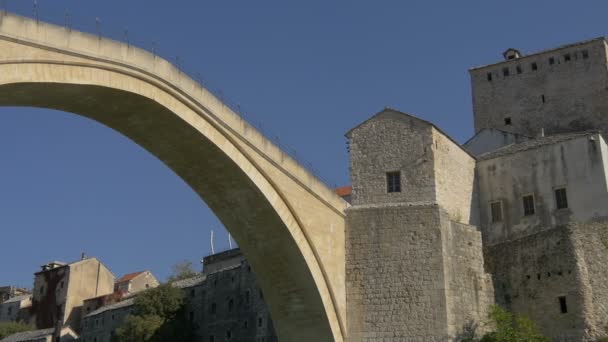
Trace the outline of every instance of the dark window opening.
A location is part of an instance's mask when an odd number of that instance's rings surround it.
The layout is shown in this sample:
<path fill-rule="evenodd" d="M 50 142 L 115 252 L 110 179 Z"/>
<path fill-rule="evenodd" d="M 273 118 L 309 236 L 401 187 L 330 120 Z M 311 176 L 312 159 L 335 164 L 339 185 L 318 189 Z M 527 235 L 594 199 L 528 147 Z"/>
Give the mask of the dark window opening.
<path fill-rule="evenodd" d="M 545 95 L 543 95 L 545 94 L 541 95 L 541 99 L 542 103 L 545 103 L 546 101 Z"/>
<path fill-rule="evenodd" d="M 502 221 L 502 202 L 498 201 L 490 204 L 491 210 L 491 218 L 493 223 Z"/>
<path fill-rule="evenodd" d="M 538 67 L 536 62 L 532 62 L 534 63 L 531 63 L 531 68 L 534 72 L 535 71 L 539 68 Z"/>
<path fill-rule="evenodd" d="M 211 314 L 215 314 L 216 312 L 217 307 L 216 303 L 212 303 L 211 308 Z"/>
<path fill-rule="evenodd" d="M 262 325 L 263 321 L 261 317 L 259 318 L 258 319 L 258 327 L 262 327 Z"/>
<path fill-rule="evenodd" d="M 490 72 L 488 73 L 487 74 L 487 79 L 488 81 L 492 81 L 492 73 Z"/>
<path fill-rule="evenodd" d="M 507 75 L 508 77 L 510 73 L 509 68 L 503 68 L 503 76 L 507 77 Z"/>
<path fill-rule="evenodd" d="M 537 275 L 537 279 L 540 280 L 541 279 L 541 275 L 539 272 Z"/>
<path fill-rule="evenodd" d="M 60 286 L 61 289 L 65 288 L 64 287 L 65 282 L 63 281 L 61 281 Z"/>
<path fill-rule="evenodd" d="M 522 67 L 518 65 L 517 67 L 516 65 L 516 70 L 517 74 L 521 74 L 522 72 Z"/>
<path fill-rule="evenodd" d="M 563 209 L 568 208 L 568 204 L 566 190 L 565 188 L 555 189 L 555 193 L 556 205 L 557 209 Z"/>
<path fill-rule="evenodd" d="M 558 297 L 558 298 L 560 306 L 560 310 L 562 314 L 564 314 L 568 312 L 567 307 L 566 297 L 565 296 L 562 296 Z"/>
<path fill-rule="evenodd" d="M 227 330 L 226 333 L 226 338 L 229 339 L 230 339 L 232 335 L 230 330 Z"/>
<path fill-rule="evenodd" d="M 209 342 L 215 342 L 214 335 L 210 335 L 209 338 Z"/>
<path fill-rule="evenodd" d="M 504 120 L 505 125 L 511 125 L 512 123 L 512 121 L 510 117 L 506 117 Z"/>
<path fill-rule="evenodd" d="M 260 299 L 262 299 L 263 301 L 264 297 L 263 292 L 261 290 L 259 291 Z"/>
<path fill-rule="evenodd" d="M 250 293 L 248 289 L 245 294 L 245 300 L 246 304 L 249 304 L 250 300 Z"/>
<path fill-rule="evenodd" d="M 549 64 L 551 65 L 555 64 L 555 60 L 554 57 L 550 57 L 549 60 Z"/>
<path fill-rule="evenodd" d="M 589 56 L 588 51 L 586 50 L 582 50 L 582 57 L 583 59 L 587 59 Z"/>
<path fill-rule="evenodd" d="M 190 311 L 192 312 L 189 312 L 189 321 L 192 322 L 194 321 L 194 312 Z"/>
<path fill-rule="evenodd" d="M 535 214 L 534 197 L 533 195 L 527 195 L 523 197 L 523 198 L 524 215 L 527 216 Z"/>
<path fill-rule="evenodd" d="M 233 299 L 230 299 L 228 305 L 228 311 L 232 311 L 233 307 L 234 307 L 234 303 Z"/>
<path fill-rule="evenodd" d="M 532 277 L 529 275 L 527 275 L 526 278 L 529 279 Z"/>
<path fill-rule="evenodd" d="M 551 277 L 551 273 L 549 271 L 547 274 L 548 277 Z"/>
<path fill-rule="evenodd" d="M 190 294 L 191 297 L 195 297 L 195 289 L 191 289 Z"/>
<path fill-rule="evenodd" d="M 571 55 L 569 54 L 565 54 L 564 56 L 564 60 L 565 62 L 569 62 L 571 59 Z"/>
<path fill-rule="evenodd" d="M 398 171 L 394 172 L 388 172 L 386 173 L 387 181 L 387 191 L 388 193 L 392 193 L 401 192 L 400 179 L 400 173 L 401 172 Z"/>
<path fill-rule="evenodd" d="M 244 323 L 244 328 L 248 328 L 248 320 L 245 320 Z"/>

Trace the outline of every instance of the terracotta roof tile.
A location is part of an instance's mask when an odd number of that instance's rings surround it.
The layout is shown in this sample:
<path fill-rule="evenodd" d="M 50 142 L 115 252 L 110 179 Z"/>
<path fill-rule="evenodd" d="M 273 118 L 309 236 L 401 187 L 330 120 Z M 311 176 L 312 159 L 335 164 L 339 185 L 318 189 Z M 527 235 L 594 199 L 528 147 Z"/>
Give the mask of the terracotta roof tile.
<path fill-rule="evenodd" d="M 127 274 L 123 276 L 119 279 L 114 282 L 116 283 L 120 283 L 124 282 L 129 281 L 135 278 L 139 275 L 145 273 L 145 271 L 140 271 L 142 272 L 136 272 Z"/>
<path fill-rule="evenodd" d="M 336 194 L 341 197 L 347 196 L 351 195 L 352 191 L 352 187 L 350 186 L 342 186 L 344 187 L 339 187 L 335 189 Z"/>

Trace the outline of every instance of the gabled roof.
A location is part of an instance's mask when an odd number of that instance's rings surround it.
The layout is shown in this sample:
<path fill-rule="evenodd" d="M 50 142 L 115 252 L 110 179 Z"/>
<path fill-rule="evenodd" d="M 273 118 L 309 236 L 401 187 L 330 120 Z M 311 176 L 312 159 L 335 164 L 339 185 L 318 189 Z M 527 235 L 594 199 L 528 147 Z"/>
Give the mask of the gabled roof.
<path fill-rule="evenodd" d="M 115 281 L 115 283 L 120 283 L 132 280 L 138 276 L 145 273 L 147 271 L 139 271 L 141 272 L 136 272 L 127 274 L 122 276 L 122 277 Z"/>
<path fill-rule="evenodd" d="M 593 131 L 588 131 L 560 134 L 540 137 L 520 143 L 507 145 L 503 147 L 493 151 L 482 154 L 477 158 L 480 160 L 485 160 L 492 159 L 525 151 L 535 149 L 543 146 L 555 144 L 583 137 L 599 134 L 601 132 L 597 130 L 591 130 Z"/>
<path fill-rule="evenodd" d="M 133 298 L 126 299 L 116 303 L 103 306 L 95 310 L 90 313 L 85 315 L 85 317 L 91 317 L 110 310 L 114 310 L 134 305 L 135 301 L 135 297 L 131 297 Z"/>
<path fill-rule="evenodd" d="M 28 294 L 27 295 L 23 295 L 17 296 L 11 298 L 1 303 L 4 304 L 18 302 L 19 302 L 30 299 L 32 295 Z"/>
<path fill-rule="evenodd" d="M 427 125 L 433 128 L 439 132 L 459 147 L 472 158 L 476 160 L 476 157 L 465 149 L 464 149 L 462 145 L 454 140 L 451 136 L 447 134 L 442 130 L 434 124 L 430 122 L 410 114 L 393 109 L 389 107 L 385 107 L 383 110 L 375 114 L 371 117 L 348 131 L 345 136 L 350 139 L 351 133 L 355 130 L 369 122 L 381 116 L 387 115 L 388 113 L 396 114 L 404 119 L 411 119 L 416 121 L 422 124 Z"/>

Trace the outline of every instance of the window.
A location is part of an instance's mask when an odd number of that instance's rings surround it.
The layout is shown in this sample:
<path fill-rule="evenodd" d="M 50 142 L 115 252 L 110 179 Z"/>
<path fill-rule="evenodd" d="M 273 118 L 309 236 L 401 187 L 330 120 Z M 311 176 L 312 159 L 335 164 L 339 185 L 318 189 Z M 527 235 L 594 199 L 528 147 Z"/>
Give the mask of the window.
<path fill-rule="evenodd" d="M 522 72 L 522 68 L 519 64 L 517 67 L 516 65 L 516 70 L 517 74 L 521 74 Z"/>
<path fill-rule="evenodd" d="M 259 291 L 260 299 L 262 299 L 263 301 L 264 297 L 262 290 Z"/>
<path fill-rule="evenodd" d="M 64 287 L 64 281 L 61 281 L 60 286 L 61 289 L 65 288 Z"/>
<path fill-rule="evenodd" d="M 249 304 L 250 300 L 250 292 L 248 289 L 245 293 L 245 300 L 246 304 Z"/>
<path fill-rule="evenodd" d="M 244 328 L 248 328 L 248 320 L 245 320 L 244 323 Z"/>
<path fill-rule="evenodd" d="M 44 294 L 44 286 L 41 286 L 40 290 L 40 294 Z"/>
<path fill-rule="evenodd" d="M 582 57 L 583 59 L 587 59 L 589 56 L 588 51 L 586 50 L 582 50 Z"/>
<path fill-rule="evenodd" d="M 510 72 L 508 67 L 504 67 L 506 68 L 503 68 L 503 76 L 507 77 L 508 75 L 509 77 Z"/>
<path fill-rule="evenodd" d="M 532 62 L 534 63 L 531 63 L 531 68 L 534 72 L 535 71 L 539 68 L 538 67 L 536 62 Z"/>
<path fill-rule="evenodd" d="M 214 339 L 214 335 L 210 335 L 209 338 L 209 342 L 214 342 L 215 340 Z"/>
<path fill-rule="evenodd" d="M 228 305 L 228 311 L 231 312 L 234 306 L 234 302 L 233 299 L 230 299 Z"/>
<path fill-rule="evenodd" d="M 258 327 L 262 327 L 263 320 L 260 316 L 258 319 Z"/>
<path fill-rule="evenodd" d="M 217 309 L 216 303 L 212 303 L 211 308 L 210 310 L 211 314 L 215 314 L 216 313 L 216 309 Z"/>
<path fill-rule="evenodd" d="M 492 81 L 492 74 L 493 73 L 489 72 L 487 74 L 487 79 L 488 81 Z"/>
<path fill-rule="evenodd" d="M 504 119 L 505 125 L 511 125 L 512 121 L 510 117 L 507 117 Z"/>
<path fill-rule="evenodd" d="M 565 296 L 562 296 L 558 297 L 560 308 L 561 313 L 564 314 L 568 312 L 567 309 L 567 305 L 566 298 Z"/>
<path fill-rule="evenodd" d="M 191 297 L 195 297 L 195 289 L 191 289 L 190 294 Z"/>
<path fill-rule="evenodd" d="M 565 62 L 569 62 L 571 59 L 571 55 L 569 54 L 565 54 L 564 56 L 564 60 Z"/>
<path fill-rule="evenodd" d="M 390 193 L 401 192 L 400 181 L 400 173 L 401 172 L 398 171 L 394 172 L 388 172 L 386 173 L 387 181 L 387 192 Z"/>
<path fill-rule="evenodd" d="M 555 189 L 555 195 L 556 205 L 557 209 L 563 209 L 568 208 L 568 204 L 566 190 L 565 188 L 558 188 L 560 189 Z"/>
<path fill-rule="evenodd" d="M 231 339 L 232 333 L 231 335 L 231 330 L 227 330 L 226 333 L 226 339 Z"/>
<path fill-rule="evenodd" d="M 534 197 L 533 195 L 527 195 L 523 197 L 523 198 L 524 215 L 527 216 L 535 214 Z"/>
<path fill-rule="evenodd" d="M 555 64 L 555 59 L 554 57 L 550 57 L 549 60 L 549 64 L 551 65 Z"/>
<path fill-rule="evenodd" d="M 189 314 L 189 320 L 190 322 L 194 322 L 194 312 L 190 311 Z"/>
<path fill-rule="evenodd" d="M 544 93 L 542 96 L 541 94 L 541 99 L 542 103 L 545 103 L 546 101 Z"/>
<path fill-rule="evenodd" d="M 492 223 L 501 222 L 503 218 L 502 211 L 502 202 L 500 201 L 495 201 L 497 202 L 493 202 L 490 204 L 491 210 L 491 215 Z"/>

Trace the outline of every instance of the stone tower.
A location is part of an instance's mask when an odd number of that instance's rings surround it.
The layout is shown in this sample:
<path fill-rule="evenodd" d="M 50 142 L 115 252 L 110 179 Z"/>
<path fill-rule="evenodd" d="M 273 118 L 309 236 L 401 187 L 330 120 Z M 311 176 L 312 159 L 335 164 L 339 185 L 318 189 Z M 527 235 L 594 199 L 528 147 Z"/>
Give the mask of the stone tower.
<path fill-rule="evenodd" d="M 490 277 L 484 273 L 481 234 L 473 225 L 478 221 L 477 194 L 475 187 L 475 159 L 431 123 L 387 108 L 347 133 L 350 144 L 351 176 L 353 191 L 352 206 L 347 211 L 346 246 L 347 314 L 350 342 L 369 341 L 444 341 L 464 333 L 487 315 L 487 308 L 494 298 Z"/>
<path fill-rule="evenodd" d="M 597 129 L 608 132 L 608 121 L 604 118 L 608 110 L 608 61 L 606 40 L 602 37 L 523 56 L 516 49 L 510 49 L 503 53 L 505 60 L 494 64 L 474 68 L 470 70 L 476 133 L 485 128 L 497 128 L 511 132 L 534 136 L 538 136 L 542 129 L 547 134 L 561 133 Z"/>

